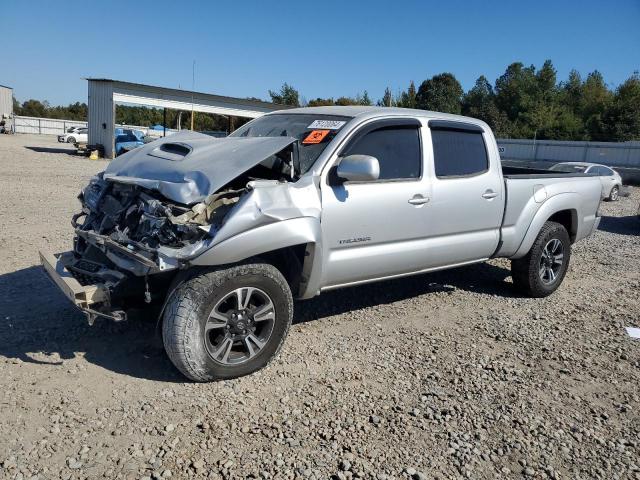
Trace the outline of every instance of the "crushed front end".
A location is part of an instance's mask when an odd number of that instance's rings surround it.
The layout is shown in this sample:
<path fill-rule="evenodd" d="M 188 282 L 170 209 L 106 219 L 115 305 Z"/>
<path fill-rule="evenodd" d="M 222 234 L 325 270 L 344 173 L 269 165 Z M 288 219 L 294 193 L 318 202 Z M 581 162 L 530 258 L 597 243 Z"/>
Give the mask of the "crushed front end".
<path fill-rule="evenodd" d="M 83 209 L 71 219 L 75 233 L 72 251 L 54 256 L 45 252 L 41 253 L 42 264 L 57 285 L 93 321 L 97 315 L 121 320 L 126 310 L 150 304 L 161 306 L 166 299 L 170 286 L 177 283 L 179 272 L 191 267 L 191 262 L 218 242 L 257 225 L 280 220 L 286 214 L 297 216 L 302 214 L 281 188 L 297 177 L 299 163 L 297 139 L 284 136 L 216 139 L 194 132 L 180 132 L 164 139 L 157 140 L 125 154 L 110 162 L 106 170 L 94 177 L 78 196 Z M 231 222 L 236 206 L 240 212 L 236 222 Z M 256 194 L 255 183 L 267 184 L 257 189 L 263 194 Z M 274 190 L 273 196 L 265 193 Z"/>
<path fill-rule="evenodd" d="M 242 190 L 225 189 L 190 208 L 170 201 L 158 193 L 133 184 L 121 183 L 105 180 L 101 174 L 92 179 L 79 195 L 82 211 L 73 216 L 72 222 L 75 232 L 72 251 L 55 256 L 41 251 L 41 261 L 47 272 L 70 300 L 85 312 L 91 324 L 98 315 L 121 321 L 126 318 L 125 310 L 150 303 L 158 304 L 163 301 L 170 283 L 179 269 L 187 267 L 189 259 L 208 248 L 223 217 L 238 200 Z"/>

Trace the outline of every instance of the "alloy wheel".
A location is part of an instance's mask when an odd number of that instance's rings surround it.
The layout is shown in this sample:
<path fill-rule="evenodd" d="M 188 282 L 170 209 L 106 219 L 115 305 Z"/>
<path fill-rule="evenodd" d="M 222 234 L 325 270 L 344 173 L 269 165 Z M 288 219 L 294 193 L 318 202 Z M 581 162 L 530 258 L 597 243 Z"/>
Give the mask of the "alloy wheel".
<path fill-rule="evenodd" d="M 612 201 L 617 201 L 619 195 L 619 191 L 618 187 L 614 187 L 611 192 L 610 195 L 611 202 Z"/>
<path fill-rule="evenodd" d="M 225 365 L 237 365 L 245 362 L 256 356 L 266 345 L 273 331 L 275 320 L 275 308 L 272 300 L 267 293 L 260 289 L 252 287 L 241 287 L 230 292 L 217 302 L 210 313 L 204 327 L 204 334 L 205 346 L 212 360 Z"/>
<path fill-rule="evenodd" d="M 564 247 L 561 241 L 556 238 L 552 238 L 545 246 L 542 253 L 539 264 L 539 276 L 542 282 L 547 285 L 554 283 L 557 279 L 563 265 L 564 257 Z"/>

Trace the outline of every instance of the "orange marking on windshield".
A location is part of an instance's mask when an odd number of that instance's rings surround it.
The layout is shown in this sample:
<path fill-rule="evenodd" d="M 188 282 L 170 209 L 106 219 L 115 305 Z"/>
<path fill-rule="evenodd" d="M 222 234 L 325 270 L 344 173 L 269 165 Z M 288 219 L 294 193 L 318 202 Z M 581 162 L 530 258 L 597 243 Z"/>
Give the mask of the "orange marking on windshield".
<path fill-rule="evenodd" d="M 328 134 L 331 130 L 314 130 L 301 142 L 304 144 L 317 144 L 323 141 L 323 140 Z"/>

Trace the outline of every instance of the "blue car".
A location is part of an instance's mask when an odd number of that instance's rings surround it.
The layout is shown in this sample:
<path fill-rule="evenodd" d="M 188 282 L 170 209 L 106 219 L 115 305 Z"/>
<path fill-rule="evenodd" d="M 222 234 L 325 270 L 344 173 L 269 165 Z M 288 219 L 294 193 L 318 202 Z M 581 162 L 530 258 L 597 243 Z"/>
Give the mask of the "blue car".
<path fill-rule="evenodd" d="M 115 140 L 115 148 L 116 156 L 120 155 L 136 148 L 145 144 L 137 135 L 133 133 L 124 133 L 116 135 Z"/>

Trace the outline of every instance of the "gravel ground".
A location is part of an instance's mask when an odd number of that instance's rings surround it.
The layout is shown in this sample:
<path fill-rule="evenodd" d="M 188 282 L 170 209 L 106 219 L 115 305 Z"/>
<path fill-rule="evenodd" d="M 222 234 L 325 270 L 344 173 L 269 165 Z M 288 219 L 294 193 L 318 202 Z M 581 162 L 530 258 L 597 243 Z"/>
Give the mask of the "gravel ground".
<path fill-rule="evenodd" d="M 631 189 L 630 196 L 604 206 L 600 231 L 574 247 L 571 267 L 560 290 L 545 300 L 522 298 L 512 288 L 508 262 L 501 260 L 451 271 L 333 292 L 297 305 L 296 319 L 280 357 L 266 369 L 245 378 L 209 384 L 185 383 L 153 339 L 154 321 L 140 319 L 121 324 L 99 321 L 91 328 L 38 268 L 38 249 L 69 250 L 72 234 L 69 219 L 79 205 L 74 196 L 92 174 L 103 169 L 107 163 L 78 157 L 49 137 L 0 135 L 0 409 L 0 478 L 305 478 L 415 478 L 640 478 L 640 341 L 627 338 L 623 326 L 640 326 L 640 225 L 634 217 L 640 201 L 640 188 Z"/>

